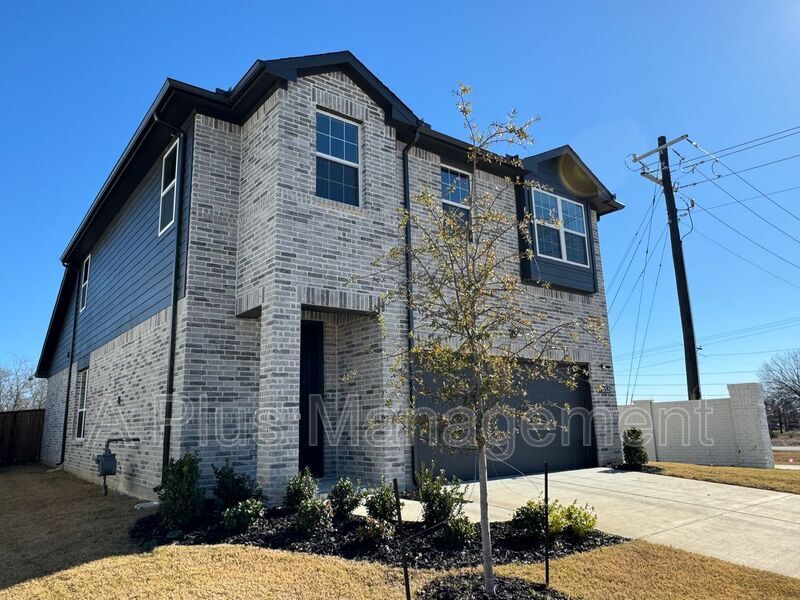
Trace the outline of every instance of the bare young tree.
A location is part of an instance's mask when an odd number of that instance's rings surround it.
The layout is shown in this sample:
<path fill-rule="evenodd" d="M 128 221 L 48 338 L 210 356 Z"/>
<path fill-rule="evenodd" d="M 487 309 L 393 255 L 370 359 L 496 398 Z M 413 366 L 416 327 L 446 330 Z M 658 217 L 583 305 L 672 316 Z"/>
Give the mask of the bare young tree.
<path fill-rule="evenodd" d="M 34 378 L 35 369 L 28 360 L 17 358 L 0 367 L 0 411 L 8 411 L 40 408 L 44 406 L 46 386 L 46 380 Z"/>
<path fill-rule="evenodd" d="M 443 205 L 440 190 L 425 189 L 413 197 L 411 212 L 402 211 L 400 227 L 402 233 L 409 222 L 413 233 L 410 246 L 403 241 L 374 263 L 381 284 L 396 278 L 397 285 L 384 298 L 384 304 L 398 302 L 414 310 L 416 326 L 409 349 L 398 348 L 393 371 L 397 396 L 412 386 L 415 398 L 426 397 L 444 410 L 432 423 L 429 413 L 416 406 L 398 409 L 398 418 L 415 434 L 430 434 L 431 426 L 451 427 L 450 436 L 476 453 L 479 482 L 482 550 L 486 593 L 493 596 L 495 590 L 488 509 L 487 452 L 514 433 L 507 428 L 508 422 L 537 431 L 556 424 L 544 406 L 526 399 L 529 382 L 543 379 L 560 380 L 573 389 L 586 371 L 572 361 L 566 345 L 579 343 L 587 334 L 599 340 L 601 330 L 599 320 L 562 317 L 539 288 L 522 283 L 519 270 L 521 258 L 535 260 L 531 236 L 532 214 L 517 215 L 513 203 L 514 185 L 531 185 L 520 179 L 486 177 L 487 165 L 498 162 L 521 168 L 520 158 L 502 157 L 489 150 L 499 144 L 524 146 L 532 142 L 530 130 L 536 118 L 518 124 L 516 112 L 482 130 L 474 120 L 469 87 L 460 83 L 455 93 L 471 146 L 465 157 L 472 175 L 462 208 Z M 406 279 L 404 267 L 407 251 L 412 264 L 410 281 Z M 446 408 L 458 408 L 458 416 L 448 421 Z M 464 413 L 471 415 L 465 428 Z M 527 249 L 520 251 L 520 237 Z"/>
<path fill-rule="evenodd" d="M 764 387 L 766 409 L 771 422 L 777 422 L 780 431 L 790 428 L 793 423 L 796 428 L 800 414 L 800 349 L 794 349 L 773 356 L 770 360 L 763 364 L 759 371 L 759 377 Z"/>

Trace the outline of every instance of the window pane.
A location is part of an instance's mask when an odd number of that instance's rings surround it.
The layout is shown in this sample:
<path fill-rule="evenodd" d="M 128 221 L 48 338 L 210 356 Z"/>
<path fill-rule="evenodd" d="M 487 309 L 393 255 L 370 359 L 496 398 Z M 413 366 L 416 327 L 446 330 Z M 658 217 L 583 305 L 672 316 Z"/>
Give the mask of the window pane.
<path fill-rule="evenodd" d="M 326 154 L 330 154 L 330 140 L 329 136 L 323 134 L 318 131 L 316 136 L 317 152 L 325 153 Z"/>
<path fill-rule="evenodd" d="M 85 415 L 84 411 L 79 411 L 78 414 L 76 437 L 80 438 L 84 437 L 84 415 Z"/>
<path fill-rule="evenodd" d="M 344 195 L 343 202 L 350 205 L 357 206 L 358 204 L 358 199 L 357 188 L 352 186 L 344 186 Z"/>
<path fill-rule="evenodd" d="M 570 261 L 586 265 L 588 264 L 586 250 L 585 237 L 565 231 L 566 258 Z"/>
<path fill-rule="evenodd" d="M 159 231 L 162 232 L 172 221 L 174 217 L 175 187 L 172 188 L 161 197 L 161 203 L 159 227 Z"/>
<path fill-rule="evenodd" d="M 358 129 L 354 124 L 345 123 L 345 140 L 350 143 L 357 144 L 358 142 Z"/>
<path fill-rule="evenodd" d="M 330 134 L 330 118 L 326 115 L 317 112 L 317 132 L 326 134 Z"/>
<path fill-rule="evenodd" d="M 442 203 L 443 211 L 453 216 L 460 222 L 465 225 L 467 225 L 469 221 L 470 210 L 467 208 L 462 208 L 447 204 Z"/>
<path fill-rule="evenodd" d="M 330 118 L 330 131 L 331 137 L 337 138 L 344 141 L 344 122 L 340 120 L 334 118 Z"/>
<path fill-rule="evenodd" d="M 536 225 L 538 248 L 540 254 L 546 256 L 558 258 L 562 258 L 559 231 L 553 228 L 538 224 Z"/>
<path fill-rule="evenodd" d="M 324 198 L 329 198 L 329 185 L 328 180 L 318 177 L 316 179 L 316 196 Z"/>
<path fill-rule="evenodd" d="M 177 146 L 175 146 L 164 159 L 162 175 L 162 191 L 168 187 L 175 179 L 177 155 Z"/>
<path fill-rule="evenodd" d="M 545 221 L 555 221 L 559 219 L 558 203 L 556 197 L 536 190 L 534 190 L 534 209 L 536 218 Z"/>
<path fill-rule="evenodd" d="M 585 233 L 585 225 L 583 209 L 581 205 L 566 201 L 562 201 L 562 210 L 564 225 L 565 229 L 581 233 Z"/>
<path fill-rule="evenodd" d="M 344 158 L 348 161 L 354 163 L 358 163 L 358 149 L 357 145 L 350 143 L 345 143 L 345 153 Z"/>
<path fill-rule="evenodd" d="M 344 142 L 340 139 L 335 138 L 331 137 L 331 145 L 329 154 L 334 157 L 338 158 L 343 159 L 345 158 L 344 153 Z"/>

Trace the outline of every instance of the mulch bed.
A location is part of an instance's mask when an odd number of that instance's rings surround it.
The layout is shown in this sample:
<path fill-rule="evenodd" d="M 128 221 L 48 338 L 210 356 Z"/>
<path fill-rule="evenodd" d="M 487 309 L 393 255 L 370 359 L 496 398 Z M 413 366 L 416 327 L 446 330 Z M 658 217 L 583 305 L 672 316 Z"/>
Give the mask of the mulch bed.
<path fill-rule="evenodd" d="M 647 464 L 639 466 L 634 466 L 623 464 L 616 465 L 612 465 L 614 469 L 624 471 L 632 471 L 658 475 L 663 474 L 663 468 Z"/>
<path fill-rule="evenodd" d="M 434 580 L 419 591 L 416 596 L 421 600 L 479 600 L 488 599 L 513 600 L 524 598 L 535 600 L 553 599 L 558 600 L 568 600 L 568 597 L 554 590 L 545 588 L 543 584 L 537 584 L 517 578 L 496 578 L 495 585 L 495 596 L 489 597 L 484 592 L 484 584 L 483 575 L 471 575 L 451 576 Z"/>
<path fill-rule="evenodd" d="M 187 545 L 223 543 L 239 544 L 341 557 L 349 559 L 379 562 L 391 566 L 402 566 L 403 550 L 397 540 L 376 547 L 359 542 L 356 535 L 357 528 L 363 521 L 363 517 L 356 516 L 328 531 L 317 531 L 307 534 L 296 530 L 294 514 L 280 508 L 272 508 L 265 511 L 265 516 L 243 533 L 232 534 L 221 527 L 218 518 L 210 517 L 190 532 L 166 532 L 160 527 L 157 514 L 140 518 L 131 529 L 130 535 L 143 547 L 151 548 L 157 545 L 173 543 Z M 425 532 L 425 524 L 413 522 L 403 524 L 400 537 L 408 539 L 407 548 L 408 565 L 415 568 L 448 569 L 481 565 L 481 546 L 477 524 L 475 539 L 455 548 L 440 545 L 434 532 Z M 509 522 L 492 523 L 493 554 L 497 565 L 514 562 L 533 563 L 544 561 L 545 548 L 543 541 L 520 537 L 511 527 Z M 562 537 L 551 542 L 551 557 L 556 558 L 624 542 L 628 539 L 595 531 L 582 539 Z"/>

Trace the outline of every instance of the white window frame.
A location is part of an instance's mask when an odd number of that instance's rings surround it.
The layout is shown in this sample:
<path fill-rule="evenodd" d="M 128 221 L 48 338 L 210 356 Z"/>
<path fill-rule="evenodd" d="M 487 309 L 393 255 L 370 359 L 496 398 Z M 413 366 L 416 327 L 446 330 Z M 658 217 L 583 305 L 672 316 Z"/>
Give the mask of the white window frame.
<path fill-rule="evenodd" d="M 171 190 L 177 186 L 179 156 L 177 147 L 179 143 L 179 138 L 168 149 L 162 158 L 162 162 L 161 177 L 159 183 L 160 192 L 159 215 L 159 228 L 158 235 L 160 236 L 169 229 L 175 221 L 176 206 L 178 201 L 177 194 L 177 189 L 172 206 L 172 215 L 170 221 L 166 224 L 162 224 L 161 219 L 163 212 L 163 202 L 164 198 Z M 167 158 L 173 150 L 174 148 L 176 153 L 175 168 L 175 173 L 171 183 L 165 189 L 163 188 L 165 163 Z"/>
<path fill-rule="evenodd" d="M 441 188 L 441 170 L 446 170 L 461 174 L 466 176 L 470 187 L 470 198 L 472 198 L 474 192 L 473 187 L 472 174 L 466 171 L 444 164 L 440 164 L 440 190 Z M 471 214 L 471 204 L 467 205 L 443 198 L 441 198 L 442 203 L 446 204 L 466 210 Z"/>
<path fill-rule="evenodd" d="M 76 418 L 76 429 L 75 438 L 82 441 L 85 437 L 86 423 L 86 403 L 88 394 L 89 368 L 77 372 L 76 379 L 77 377 L 76 385 L 78 393 L 78 398 Z M 81 386 L 81 377 L 83 381 Z"/>
<path fill-rule="evenodd" d="M 589 228 L 588 217 L 588 210 L 585 205 L 544 190 L 533 188 L 530 196 L 531 210 L 534 216 L 534 230 L 533 232 L 535 240 L 537 257 L 553 260 L 585 268 L 590 270 L 592 260 L 589 252 L 588 235 Z M 583 237 L 587 260 L 586 264 L 572 261 L 567 259 L 565 237 L 565 231 L 562 204 L 567 203 L 576 205 L 580 207 L 582 212 L 585 232 L 581 233 L 576 231 L 569 230 L 569 233 L 575 235 Z M 535 229 L 535 225 L 541 225 L 557 230 L 559 234 L 562 257 L 555 257 L 543 254 L 539 252 L 539 244 L 538 233 Z M 540 218 L 536 213 L 536 205 L 534 195 L 535 191 L 546 194 L 556 199 L 558 210 L 558 224 L 555 224 L 549 219 Z"/>
<path fill-rule="evenodd" d="M 316 113 L 321 113 L 331 118 L 334 118 L 355 125 L 358 131 L 358 141 L 357 145 L 358 159 L 358 164 L 321 152 L 315 148 L 315 156 L 334 162 L 336 162 L 356 169 L 358 173 L 357 204 L 351 205 L 345 202 L 340 202 L 319 196 L 318 197 L 331 202 L 335 202 L 349 206 L 361 207 L 362 201 L 362 172 L 361 168 L 362 158 L 362 123 L 356 120 L 333 112 L 320 107 L 316 107 L 314 120 L 316 124 Z M 315 147 L 316 145 L 316 126 L 315 124 L 314 137 Z M 316 191 L 316 171 L 314 177 L 315 193 Z"/>
<path fill-rule="evenodd" d="M 89 281 L 91 273 L 91 253 L 84 260 L 81 267 L 79 286 L 80 284 L 79 297 L 79 313 L 86 309 L 88 302 L 88 295 Z"/>

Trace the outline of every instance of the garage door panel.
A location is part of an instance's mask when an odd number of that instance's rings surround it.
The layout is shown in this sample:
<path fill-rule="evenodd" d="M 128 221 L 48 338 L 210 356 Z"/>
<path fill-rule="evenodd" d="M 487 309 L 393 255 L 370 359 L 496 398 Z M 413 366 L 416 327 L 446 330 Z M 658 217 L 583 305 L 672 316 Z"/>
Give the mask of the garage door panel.
<path fill-rule="evenodd" d="M 593 428 L 591 421 L 591 401 L 588 381 L 580 382 L 576 390 L 571 390 L 558 381 L 533 381 L 527 387 L 527 403 L 540 405 L 549 411 L 558 426 L 538 433 L 517 431 L 511 440 L 492 449 L 488 458 L 489 477 L 502 477 L 542 472 L 546 460 L 551 471 L 574 469 L 596 466 L 596 451 Z M 432 463 L 466 482 L 477 478 L 475 448 L 450 449 L 440 440 L 435 445 L 419 439 L 415 444 L 415 468 Z M 432 408 L 438 415 L 453 407 L 438 407 L 430 398 L 417 398 L 417 407 Z M 517 409 L 525 405 L 521 398 L 513 398 L 509 403 Z"/>

